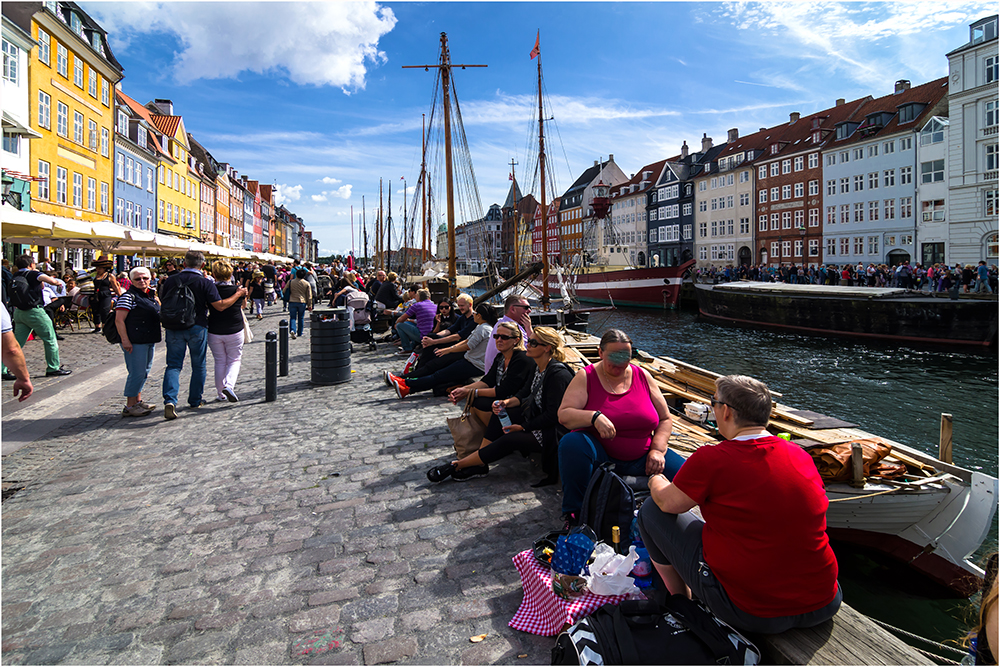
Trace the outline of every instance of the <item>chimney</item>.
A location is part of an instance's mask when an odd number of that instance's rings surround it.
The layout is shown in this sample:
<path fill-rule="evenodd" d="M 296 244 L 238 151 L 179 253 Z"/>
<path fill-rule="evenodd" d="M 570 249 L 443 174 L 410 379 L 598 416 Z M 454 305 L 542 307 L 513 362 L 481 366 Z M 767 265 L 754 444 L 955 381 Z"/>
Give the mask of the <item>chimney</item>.
<path fill-rule="evenodd" d="M 707 133 L 703 133 L 701 153 L 706 153 L 712 148 L 713 142 L 711 138 L 707 137 Z"/>
<path fill-rule="evenodd" d="M 739 133 L 738 128 L 733 128 L 728 130 L 727 137 L 727 142 L 732 142 L 736 141 L 739 137 Z"/>
<path fill-rule="evenodd" d="M 686 141 L 685 140 L 682 144 L 681 151 L 681 159 L 683 159 L 687 158 L 689 153 L 689 149 L 686 143 Z"/>
<path fill-rule="evenodd" d="M 594 166 L 596 167 L 599 166 L 599 161 L 597 160 L 596 161 L 595 159 L 593 167 Z"/>
<path fill-rule="evenodd" d="M 798 121 L 800 117 L 800 113 L 798 112 L 791 112 L 790 115 L 790 123 L 788 124 L 793 124 Z"/>
<path fill-rule="evenodd" d="M 767 129 L 764 127 L 760 127 L 759 130 L 761 132 L 765 131 Z"/>
<path fill-rule="evenodd" d="M 614 162 L 614 154 L 612 153 L 610 154 L 609 155 L 608 162 L 610 163 Z"/>
<path fill-rule="evenodd" d="M 173 112 L 173 104 L 171 100 L 167 99 L 155 99 L 153 104 L 159 111 L 162 115 L 166 115 L 170 116 L 174 115 Z"/>
<path fill-rule="evenodd" d="M 894 94 L 898 94 L 910 89 L 911 85 L 909 80 L 902 79 L 896 81 L 895 84 Z"/>
<path fill-rule="evenodd" d="M 837 98 L 835 106 L 841 106 L 845 104 L 845 99 L 843 98 Z"/>

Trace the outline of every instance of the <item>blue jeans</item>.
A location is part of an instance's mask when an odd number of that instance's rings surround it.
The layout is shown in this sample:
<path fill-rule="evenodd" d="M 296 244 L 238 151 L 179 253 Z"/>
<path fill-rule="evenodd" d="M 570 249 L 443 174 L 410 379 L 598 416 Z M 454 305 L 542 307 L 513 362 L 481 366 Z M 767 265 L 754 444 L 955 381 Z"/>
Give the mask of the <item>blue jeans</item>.
<path fill-rule="evenodd" d="M 301 302 L 288 302 L 289 322 L 289 332 L 303 335 L 304 317 L 306 310 L 306 304 Z"/>
<path fill-rule="evenodd" d="M 133 344 L 131 352 L 123 350 L 128 376 L 125 384 L 124 397 L 129 398 L 138 397 L 142 391 L 152 365 L 155 344 Z"/>
<path fill-rule="evenodd" d="M 615 463 L 614 472 L 620 476 L 646 476 L 646 455 L 632 461 L 622 461 L 610 458 L 603 446 L 592 438 L 590 434 L 580 431 L 575 431 L 565 435 L 560 441 L 558 451 L 560 477 L 563 485 L 562 512 L 579 513 L 587 487 L 594 470 L 599 464 L 610 461 Z M 673 451 L 668 449 L 665 455 L 665 467 L 663 473 L 671 480 L 684 462 L 683 457 Z"/>
<path fill-rule="evenodd" d="M 406 321 L 396 325 L 396 331 L 400 338 L 401 345 L 404 351 L 408 352 L 412 351 L 416 343 L 420 341 L 421 337 L 418 327 L 414 322 Z"/>
<path fill-rule="evenodd" d="M 207 371 L 206 363 L 207 345 L 207 326 L 195 325 L 185 330 L 166 330 L 165 340 L 166 348 L 166 367 L 162 388 L 164 403 L 177 404 L 180 376 L 186 349 L 190 351 L 192 371 L 189 387 L 188 404 L 195 407 L 201 403 Z"/>

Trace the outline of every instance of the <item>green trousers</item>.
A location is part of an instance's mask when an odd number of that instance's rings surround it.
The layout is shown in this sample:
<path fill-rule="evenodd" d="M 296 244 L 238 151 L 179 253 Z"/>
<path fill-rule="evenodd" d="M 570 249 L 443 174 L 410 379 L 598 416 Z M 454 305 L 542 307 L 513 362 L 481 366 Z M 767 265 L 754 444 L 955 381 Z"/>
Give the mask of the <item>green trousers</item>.
<path fill-rule="evenodd" d="M 34 332 L 36 338 L 41 340 L 44 346 L 46 361 L 46 372 L 59 370 L 60 366 L 59 350 L 55 331 L 51 319 L 41 307 L 36 307 L 29 310 L 14 308 L 13 319 L 15 326 L 15 337 L 19 345 L 23 348 L 31 332 Z"/>

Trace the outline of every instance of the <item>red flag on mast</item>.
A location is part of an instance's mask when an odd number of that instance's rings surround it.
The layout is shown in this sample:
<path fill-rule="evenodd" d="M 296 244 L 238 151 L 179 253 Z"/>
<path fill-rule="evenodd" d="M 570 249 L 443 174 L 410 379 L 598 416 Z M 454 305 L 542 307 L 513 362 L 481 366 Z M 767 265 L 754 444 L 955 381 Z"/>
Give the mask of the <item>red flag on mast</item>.
<path fill-rule="evenodd" d="M 535 57 L 540 55 L 540 49 L 539 45 L 540 31 L 536 35 L 536 42 L 530 54 L 530 59 L 534 59 Z"/>

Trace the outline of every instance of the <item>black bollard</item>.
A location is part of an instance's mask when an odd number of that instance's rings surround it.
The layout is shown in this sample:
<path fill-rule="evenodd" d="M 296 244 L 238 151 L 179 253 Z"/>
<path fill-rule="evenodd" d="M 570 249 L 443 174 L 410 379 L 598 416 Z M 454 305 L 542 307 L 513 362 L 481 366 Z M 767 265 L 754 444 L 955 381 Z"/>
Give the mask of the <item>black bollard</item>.
<path fill-rule="evenodd" d="M 272 402 L 276 400 L 277 392 L 277 334 L 273 331 L 268 331 L 265 337 L 265 365 L 266 369 L 265 392 L 265 402 Z"/>
<path fill-rule="evenodd" d="M 279 366 L 278 375 L 285 378 L 288 374 L 288 353 L 289 331 L 289 325 L 288 320 L 283 319 L 279 321 L 279 332 L 278 336 L 279 344 Z"/>

